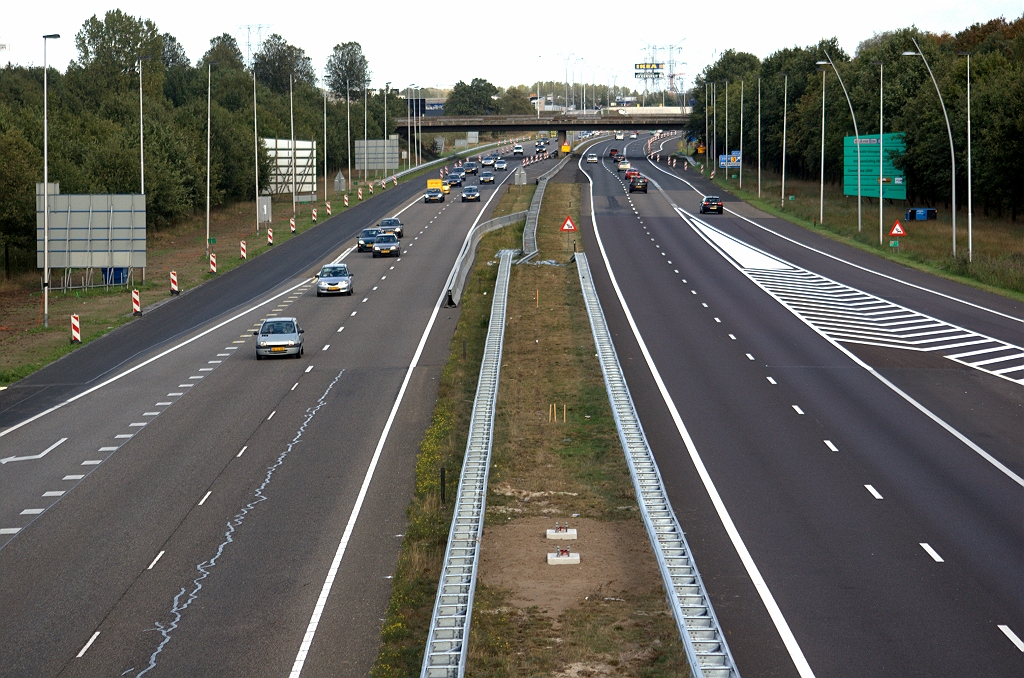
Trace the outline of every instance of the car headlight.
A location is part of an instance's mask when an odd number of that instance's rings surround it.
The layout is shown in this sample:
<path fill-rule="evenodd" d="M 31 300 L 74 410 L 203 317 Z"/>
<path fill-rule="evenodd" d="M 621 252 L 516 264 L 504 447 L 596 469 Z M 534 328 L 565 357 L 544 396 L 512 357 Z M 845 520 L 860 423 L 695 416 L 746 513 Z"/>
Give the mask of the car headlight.
<path fill-rule="evenodd" d="M 288 346 L 292 346 L 294 345 L 294 341 L 290 340 L 287 343 Z"/>
<path fill-rule="evenodd" d="M 319 281 L 318 287 L 323 288 L 324 288 L 328 287 L 328 283 L 321 281 L 320 283 Z"/>
<path fill-rule="evenodd" d="M 260 347 L 265 347 L 267 346 L 267 342 L 263 341 L 259 342 L 259 344 Z"/>

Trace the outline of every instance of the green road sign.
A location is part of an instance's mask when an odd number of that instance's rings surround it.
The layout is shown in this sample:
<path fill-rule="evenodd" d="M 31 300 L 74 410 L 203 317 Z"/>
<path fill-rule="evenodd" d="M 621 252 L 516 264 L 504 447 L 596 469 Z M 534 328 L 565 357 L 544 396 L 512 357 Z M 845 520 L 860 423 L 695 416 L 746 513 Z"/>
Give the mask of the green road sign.
<path fill-rule="evenodd" d="M 898 247 L 899 245 L 899 241 L 897 240 L 893 240 L 889 241 L 889 246 L 892 247 Z"/>
<path fill-rule="evenodd" d="M 844 195 L 856 196 L 858 192 L 857 188 L 857 146 L 860 146 L 861 166 L 861 196 L 878 198 L 879 192 L 879 135 L 860 135 L 859 144 L 855 144 L 855 136 L 844 137 Z M 899 200 L 907 200 L 905 173 L 893 166 L 893 158 L 902 155 L 906 150 L 906 143 L 902 133 L 885 133 L 881 147 L 884 152 L 883 165 L 883 198 Z"/>
<path fill-rule="evenodd" d="M 216 244 L 216 238 L 209 238 L 208 241 L 211 244 Z"/>

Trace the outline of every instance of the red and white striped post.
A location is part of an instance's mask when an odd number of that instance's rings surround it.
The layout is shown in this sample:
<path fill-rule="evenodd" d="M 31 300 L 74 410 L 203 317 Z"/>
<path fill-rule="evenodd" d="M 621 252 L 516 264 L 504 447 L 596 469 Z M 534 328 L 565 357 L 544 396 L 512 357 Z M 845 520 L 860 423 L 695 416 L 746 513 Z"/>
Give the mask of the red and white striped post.
<path fill-rule="evenodd" d="M 176 271 L 172 270 L 170 273 L 170 294 L 175 295 L 179 294 L 179 288 L 178 284 Z"/>
<path fill-rule="evenodd" d="M 346 207 L 346 209 L 349 205 L 349 198 L 347 194 L 343 197 L 344 207 Z"/>
<path fill-rule="evenodd" d="M 397 187 L 398 183 L 397 178 L 397 176 L 393 176 L 392 178 L 393 182 L 393 187 Z"/>
<path fill-rule="evenodd" d="M 362 187 L 357 188 L 357 197 L 360 202 L 363 198 L 363 194 Z"/>
<path fill-rule="evenodd" d="M 326 210 L 329 218 L 332 214 L 331 204 L 330 202 L 326 202 Z"/>
<path fill-rule="evenodd" d="M 247 255 L 246 242 L 244 241 L 240 241 L 240 253 L 241 259 L 245 260 L 247 259 Z"/>
<path fill-rule="evenodd" d="M 444 177 L 445 172 L 446 168 L 444 169 L 439 169 L 439 177 L 443 179 Z"/>
<path fill-rule="evenodd" d="M 368 184 L 368 186 L 370 195 L 373 195 L 374 191 L 372 182 Z"/>
<path fill-rule="evenodd" d="M 273 246 L 274 242 L 273 237 L 273 232 L 272 228 L 268 227 L 267 232 L 267 242 L 268 246 Z"/>
<path fill-rule="evenodd" d="M 212 251 L 210 254 L 210 273 L 217 274 L 217 267 L 216 254 Z"/>
<path fill-rule="evenodd" d="M 79 316 L 75 314 L 71 316 L 71 343 L 76 344 L 81 344 L 81 334 Z"/>
<path fill-rule="evenodd" d="M 295 219 L 293 216 L 290 220 L 289 225 L 290 223 L 290 229 L 291 233 L 295 233 L 296 231 Z"/>
<path fill-rule="evenodd" d="M 142 316 L 140 297 L 138 289 L 132 289 L 132 296 L 133 316 Z"/>
<path fill-rule="evenodd" d="M 312 212 L 312 223 L 316 224 L 317 220 L 317 209 L 313 207 Z"/>

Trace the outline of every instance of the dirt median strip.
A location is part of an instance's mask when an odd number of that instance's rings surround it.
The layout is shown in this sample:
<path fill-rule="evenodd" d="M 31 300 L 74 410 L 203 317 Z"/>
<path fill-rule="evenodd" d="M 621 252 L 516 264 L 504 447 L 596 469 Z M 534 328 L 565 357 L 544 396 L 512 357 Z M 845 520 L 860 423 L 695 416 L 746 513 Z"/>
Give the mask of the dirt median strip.
<path fill-rule="evenodd" d="M 566 236 L 558 230 L 567 214 L 579 223 L 579 185 L 554 182 L 547 188 L 538 231 L 539 261 L 512 269 L 487 516 L 471 630 L 467 676 L 547 675 L 623 675 L 682 676 L 688 673 L 682 646 L 669 611 L 654 556 L 642 524 L 606 395 L 575 270 L 567 264 Z M 485 235 L 459 309 L 460 317 L 440 386 L 432 424 L 423 439 L 417 463 L 417 493 L 407 512 L 409 519 L 381 637 L 381 653 L 371 674 L 377 678 L 419 675 L 464 450 L 497 267 L 493 255 L 500 249 L 521 247 L 522 223 Z M 494 215 L 517 212 L 530 202 L 535 186 L 509 188 Z M 561 544 L 582 555 L 580 566 L 548 566 L 547 554 Z M 579 533 L 575 542 L 546 539 L 545 530 L 566 522 Z M 448 507 L 440 506 L 440 468 L 445 467 Z"/>

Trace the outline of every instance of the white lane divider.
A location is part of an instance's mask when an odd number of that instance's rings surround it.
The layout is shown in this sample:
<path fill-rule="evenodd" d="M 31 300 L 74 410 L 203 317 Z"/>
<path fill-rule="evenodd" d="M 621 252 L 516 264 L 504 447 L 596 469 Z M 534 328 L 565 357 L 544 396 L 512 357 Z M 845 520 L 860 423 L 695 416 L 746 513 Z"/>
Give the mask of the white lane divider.
<path fill-rule="evenodd" d="M 883 496 L 870 484 L 865 484 L 864 486 L 869 492 L 876 500 L 882 500 Z"/>
<path fill-rule="evenodd" d="M 82 658 L 86 652 L 91 646 L 95 641 L 100 634 L 97 630 L 90 638 L 80 651 L 76 656 L 76 658 Z"/>
<path fill-rule="evenodd" d="M 205 501 L 211 496 L 212 492 L 212 490 L 207 492 L 199 502 L 198 505 L 200 506 L 204 505 Z"/>
<path fill-rule="evenodd" d="M 304 373 L 308 373 L 313 370 L 314 365 L 310 365 L 305 368 Z"/>
<path fill-rule="evenodd" d="M 244 445 L 236 456 L 236 458 L 241 457 L 247 449 L 247 444 L 245 447 Z"/>
<path fill-rule="evenodd" d="M 6 464 L 10 462 L 20 461 L 35 460 L 42 458 L 68 440 L 65 436 L 43 451 L 35 455 L 20 456 L 11 456 L 0 460 L 0 464 Z"/>
<path fill-rule="evenodd" d="M 834 452 L 838 452 L 839 450 L 831 440 L 825 440 L 823 441 L 830 451 Z"/>
<path fill-rule="evenodd" d="M 927 543 L 918 543 L 932 559 L 937 563 L 943 563 L 944 559 Z"/>
<path fill-rule="evenodd" d="M 806 414 L 805 413 L 798 405 L 792 405 L 793 409 L 795 410 L 797 414 L 802 415 Z"/>
<path fill-rule="evenodd" d="M 1006 625 L 998 625 L 998 629 L 1022 652 L 1024 652 L 1024 642 Z"/>
<path fill-rule="evenodd" d="M 147 570 L 152 570 L 153 568 L 162 557 L 166 551 L 161 550 L 147 568 Z"/>

